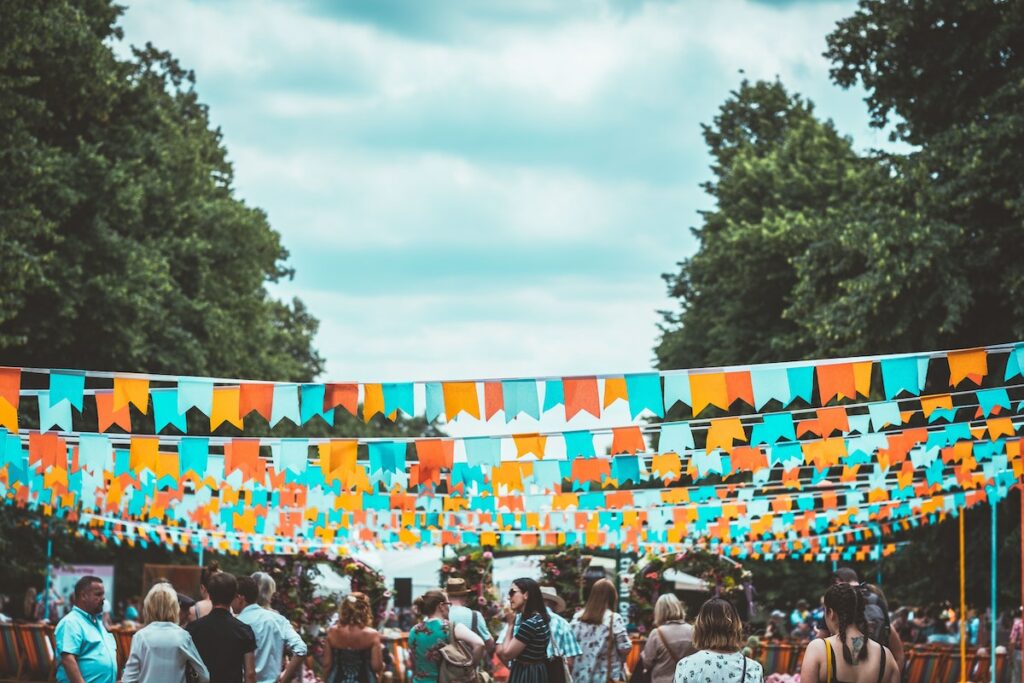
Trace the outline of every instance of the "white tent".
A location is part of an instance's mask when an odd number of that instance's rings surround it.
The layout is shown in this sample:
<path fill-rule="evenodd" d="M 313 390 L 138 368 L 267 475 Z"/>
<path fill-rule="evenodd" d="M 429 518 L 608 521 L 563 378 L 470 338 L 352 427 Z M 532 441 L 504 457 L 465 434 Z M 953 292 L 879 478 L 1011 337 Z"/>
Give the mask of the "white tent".
<path fill-rule="evenodd" d="M 667 569 L 663 575 L 664 580 L 674 582 L 675 590 L 695 592 L 708 592 L 711 590 L 709 584 L 700 578 L 675 569 Z"/>

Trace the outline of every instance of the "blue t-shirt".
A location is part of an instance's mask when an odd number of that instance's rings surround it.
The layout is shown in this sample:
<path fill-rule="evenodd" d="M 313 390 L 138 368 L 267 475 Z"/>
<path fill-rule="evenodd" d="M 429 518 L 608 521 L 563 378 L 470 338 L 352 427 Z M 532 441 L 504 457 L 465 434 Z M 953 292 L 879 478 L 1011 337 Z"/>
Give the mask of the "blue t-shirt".
<path fill-rule="evenodd" d="M 71 654 L 75 657 L 85 683 L 116 683 L 117 667 L 116 643 L 113 635 L 105 629 L 100 615 L 90 615 L 76 606 L 57 624 L 55 631 L 56 655 L 59 662 L 56 678 L 60 683 L 67 683 L 69 679 L 60 660 L 62 654 Z"/>

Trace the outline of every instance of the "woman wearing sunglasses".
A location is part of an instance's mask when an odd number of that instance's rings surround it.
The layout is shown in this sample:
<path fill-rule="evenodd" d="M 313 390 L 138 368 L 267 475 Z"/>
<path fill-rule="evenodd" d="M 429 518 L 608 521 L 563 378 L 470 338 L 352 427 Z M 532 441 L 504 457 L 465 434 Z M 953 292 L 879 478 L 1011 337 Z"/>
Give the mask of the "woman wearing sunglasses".
<path fill-rule="evenodd" d="M 546 666 L 548 644 L 550 640 L 549 615 L 538 583 L 531 578 L 519 578 L 514 581 L 508 595 L 511 610 L 506 616 L 508 624 L 503 641 L 497 648 L 497 654 L 505 662 L 511 661 L 509 683 L 549 683 Z M 520 617 L 518 628 L 515 624 L 517 613 Z"/>

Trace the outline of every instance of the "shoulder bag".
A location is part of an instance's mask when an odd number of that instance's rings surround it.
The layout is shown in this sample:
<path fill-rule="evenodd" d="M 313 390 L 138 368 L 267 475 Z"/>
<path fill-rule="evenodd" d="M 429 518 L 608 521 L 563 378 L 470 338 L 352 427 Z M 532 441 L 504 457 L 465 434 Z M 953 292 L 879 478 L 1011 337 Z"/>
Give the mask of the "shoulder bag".
<path fill-rule="evenodd" d="M 478 679 L 476 667 L 474 666 L 472 656 L 465 644 L 455 638 L 455 625 L 450 622 L 445 622 L 445 628 L 448 634 L 448 643 L 439 650 L 441 658 L 438 679 L 438 683 L 477 683 Z"/>
<path fill-rule="evenodd" d="M 608 652 L 606 668 L 606 677 L 607 683 L 626 683 L 625 675 L 622 680 L 614 678 L 612 674 L 613 664 L 614 638 L 613 626 L 614 624 L 614 613 L 612 613 L 608 623 L 608 640 L 607 644 Z"/>
<path fill-rule="evenodd" d="M 548 658 L 546 662 L 546 666 L 548 675 L 548 683 L 573 683 L 572 675 L 568 663 L 565 658 L 561 653 L 549 622 L 549 635 L 554 651 L 554 655 Z"/>

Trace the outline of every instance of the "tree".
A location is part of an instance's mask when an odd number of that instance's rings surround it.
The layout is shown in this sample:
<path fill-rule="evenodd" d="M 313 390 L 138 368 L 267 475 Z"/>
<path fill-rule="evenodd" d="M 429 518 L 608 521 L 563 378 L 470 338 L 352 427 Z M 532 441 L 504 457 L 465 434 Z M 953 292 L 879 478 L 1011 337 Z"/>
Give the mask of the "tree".
<path fill-rule="evenodd" d="M 117 59 L 110 44 L 122 37 L 115 23 L 122 9 L 107 0 L 65 0 L 51 3 L 15 2 L 5 4 L 0 29 L 0 214 L 0 274 L 6 294 L 0 299 L 0 351 L 8 364 L 308 380 L 322 370 L 322 360 L 311 344 L 318 324 L 299 300 L 283 303 L 267 295 L 266 284 L 292 275 L 284 264 L 288 254 L 262 211 L 248 206 L 234 195 L 232 170 L 218 129 L 211 127 L 206 106 L 195 95 L 193 74 L 183 69 L 171 55 L 148 45 L 128 60 Z"/>

